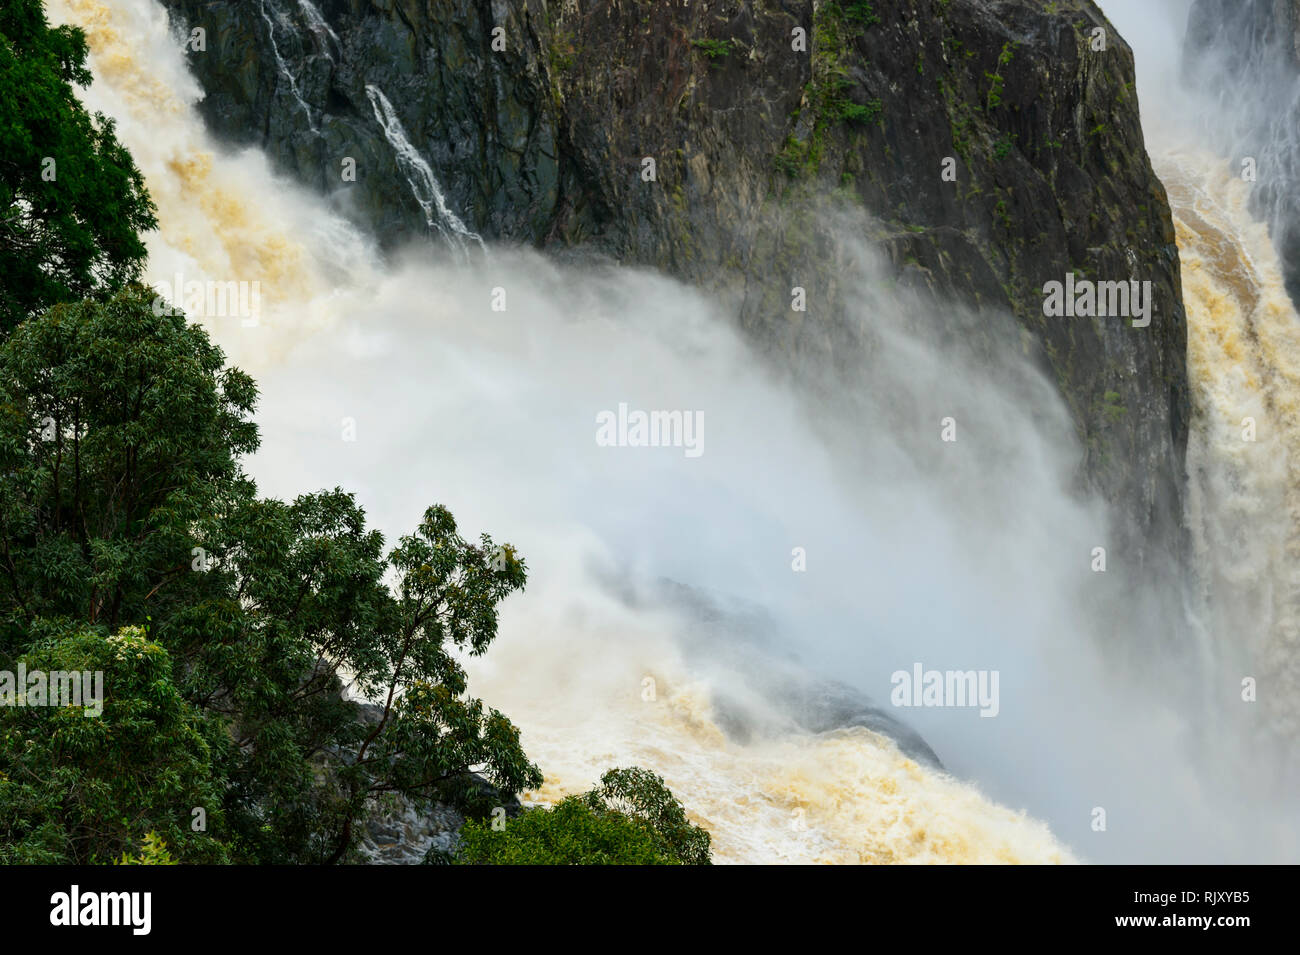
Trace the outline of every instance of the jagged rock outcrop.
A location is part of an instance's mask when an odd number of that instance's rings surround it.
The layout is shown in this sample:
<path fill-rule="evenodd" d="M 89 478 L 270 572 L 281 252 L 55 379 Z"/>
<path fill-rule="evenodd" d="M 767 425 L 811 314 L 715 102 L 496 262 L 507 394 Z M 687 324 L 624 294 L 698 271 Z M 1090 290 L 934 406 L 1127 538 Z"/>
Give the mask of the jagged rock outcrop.
<path fill-rule="evenodd" d="M 178 22 L 207 30 L 206 50 L 190 58 L 208 96 L 201 107 L 215 132 L 231 142 L 263 146 L 281 169 L 327 195 L 388 244 L 431 232 L 594 250 L 622 261 L 654 265 L 730 298 L 744 327 L 770 352 L 826 374 L 870 332 L 844 303 L 817 194 L 867 211 L 867 232 L 906 286 L 982 309 L 1010 309 L 1022 324 L 1024 349 L 1057 379 L 1086 450 L 1083 475 L 1123 508 L 1133 550 L 1180 538 L 1183 460 L 1188 421 L 1184 323 L 1177 250 L 1164 190 L 1148 163 L 1139 121 L 1131 50 L 1089 0 L 452 0 L 163 0 Z M 1157 310 L 1148 328 L 1132 328 L 1124 318 L 1046 318 L 1041 287 L 1071 270 L 1092 280 L 1151 280 Z M 790 312 L 790 286 L 806 286 L 814 303 L 807 314 Z M 356 182 L 341 177 L 345 158 L 356 160 Z M 953 159 L 956 181 L 940 178 L 944 158 Z M 655 182 L 642 178 L 645 159 L 655 161 Z"/>
<path fill-rule="evenodd" d="M 517 797 L 499 792 L 487 779 L 469 771 L 443 794 L 444 799 L 414 799 L 396 792 L 369 799 L 352 848 L 351 858 L 364 864 L 387 865 L 411 865 L 449 862 L 459 849 L 461 828 L 466 820 L 465 812 L 488 813 L 499 807 L 508 818 L 517 817 L 524 809 Z M 376 704 L 355 702 L 357 717 L 364 724 L 373 725 L 381 720 L 384 709 Z M 339 754 L 326 754 L 320 761 L 318 772 L 330 772 Z"/>
<path fill-rule="evenodd" d="M 377 802 L 370 805 L 358 839 L 357 852 L 364 863 L 380 865 L 423 865 L 429 858 L 449 857 L 455 854 L 459 844 L 459 831 L 466 818 L 453 807 L 439 802 L 425 809 L 399 796 L 386 803 Z"/>
<path fill-rule="evenodd" d="M 796 657 L 782 648 L 788 645 L 765 610 L 758 606 L 725 607 L 714 594 L 665 578 L 657 581 L 648 594 L 638 594 L 633 588 L 612 586 L 612 591 L 631 606 L 647 604 L 672 608 L 692 621 L 691 638 L 681 649 L 697 672 L 715 674 L 711 698 L 714 718 L 731 739 L 744 743 L 761 736 L 778 736 L 794 729 L 812 734 L 852 727 L 865 728 L 892 740 L 907 757 L 941 771 L 945 768 L 936 753 L 919 733 L 857 688 L 838 680 L 813 675 Z"/>

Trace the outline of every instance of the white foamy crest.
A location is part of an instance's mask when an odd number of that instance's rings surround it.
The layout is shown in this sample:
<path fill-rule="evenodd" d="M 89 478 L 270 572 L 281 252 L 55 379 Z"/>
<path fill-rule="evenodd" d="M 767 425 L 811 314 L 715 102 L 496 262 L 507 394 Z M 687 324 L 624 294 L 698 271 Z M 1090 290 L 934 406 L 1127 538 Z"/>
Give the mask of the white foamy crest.
<path fill-rule="evenodd" d="M 1232 173 L 1226 160 L 1207 152 L 1183 149 L 1161 154 L 1156 166 L 1170 193 L 1182 261 L 1184 298 L 1188 313 L 1188 368 L 1195 414 L 1188 447 L 1189 517 L 1200 567 L 1204 569 L 1207 610 L 1224 681 L 1223 698 L 1240 712 L 1240 679 L 1250 676 L 1260 682 L 1260 705 L 1268 733 L 1293 741 L 1300 738 L 1300 321 L 1283 284 L 1281 268 L 1266 227 L 1248 212 L 1250 186 Z"/>

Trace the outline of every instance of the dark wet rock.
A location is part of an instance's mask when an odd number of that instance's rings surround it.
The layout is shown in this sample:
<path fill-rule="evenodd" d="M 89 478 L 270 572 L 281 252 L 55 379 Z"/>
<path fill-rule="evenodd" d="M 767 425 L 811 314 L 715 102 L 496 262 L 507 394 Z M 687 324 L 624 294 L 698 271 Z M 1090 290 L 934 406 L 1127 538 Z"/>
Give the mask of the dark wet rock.
<path fill-rule="evenodd" d="M 459 831 L 466 819 L 461 813 L 446 804 L 438 803 L 422 808 L 401 796 L 381 802 L 377 801 L 367 805 L 368 813 L 361 826 L 356 848 L 363 863 L 382 865 L 407 865 L 422 864 L 431 857 L 454 855 L 459 845 Z"/>
<path fill-rule="evenodd" d="M 763 736 L 775 736 L 795 731 L 814 734 L 860 726 L 889 738 L 910 758 L 942 770 L 942 762 L 920 734 L 876 703 L 866 694 L 847 683 L 821 676 L 788 650 L 774 621 L 763 608 L 743 604 L 667 579 L 660 579 L 646 595 L 624 588 L 620 596 L 632 605 L 647 601 L 682 614 L 689 627 L 681 646 L 694 672 L 715 676 L 711 700 L 714 718 L 728 736 L 742 744 Z"/>
<path fill-rule="evenodd" d="M 515 818 L 524 809 L 517 797 L 501 793 L 487 779 L 470 771 L 462 777 L 443 784 L 435 799 L 413 799 L 397 792 L 367 800 L 365 814 L 356 826 L 356 834 L 349 860 L 362 864 L 393 865 L 437 864 L 448 862 L 459 848 L 459 832 L 468 815 L 487 818 L 498 808 L 503 809 L 507 818 Z M 383 718 L 383 706 L 371 703 L 353 701 L 343 704 L 352 707 L 356 721 L 371 728 Z M 330 773 L 347 754 L 325 753 L 317 761 L 317 773 Z"/>
<path fill-rule="evenodd" d="M 657 266 L 730 300 L 745 330 L 775 360 L 806 369 L 827 388 L 871 334 L 848 308 L 820 194 L 869 214 L 861 234 L 886 256 L 899 284 L 980 309 L 1011 310 L 1023 326 L 1023 350 L 1056 380 L 1086 453 L 1080 477 L 1122 507 L 1124 544 L 1134 568 L 1154 562 L 1165 546 L 1181 551 L 1182 482 L 1188 421 L 1184 317 L 1175 238 L 1166 197 L 1144 151 L 1130 49 L 1090 0 L 839 0 L 694 0 L 656 3 L 610 0 L 163 0 L 178 22 L 207 29 L 207 50 L 190 58 L 207 95 L 200 109 L 225 141 L 264 148 L 280 170 L 317 190 L 388 245 L 442 230 L 407 187 L 408 175 L 377 118 L 375 88 L 384 94 L 413 146 L 435 175 L 451 211 L 484 238 L 554 248 L 582 247 L 624 262 Z M 1151 280 L 1157 312 L 1145 330 L 1118 318 L 1044 318 L 1042 285 L 1071 271 L 1098 280 Z M 806 315 L 789 309 L 791 286 L 805 286 L 814 305 Z M 807 52 L 791 50 L 795 30 L 808 31 Z M 957 182 L 939 177 L 945 157 L 955 162 Z M 356 182 L 341 178 L 345 158 L 356 160 Z M 645 158 L 656 160 L 656 182 L 641 178 Z M 1097 29 L 1104 31 L 1105 51 L 1092 49 Z"/>

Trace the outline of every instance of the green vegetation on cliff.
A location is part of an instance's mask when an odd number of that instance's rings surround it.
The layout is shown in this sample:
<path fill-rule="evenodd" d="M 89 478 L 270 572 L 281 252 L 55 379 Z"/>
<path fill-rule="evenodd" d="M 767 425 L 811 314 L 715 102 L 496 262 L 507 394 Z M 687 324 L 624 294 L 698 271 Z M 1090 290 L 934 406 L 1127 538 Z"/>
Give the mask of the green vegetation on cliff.
<path fill-rule="evenodd" d="M 805 88 L 800 114 L 795 119 L 796 126 L 802 125 L 804 111 L 808 113 L 807 125 L 810 131 L 804 140 L 791 135 L 776 159 L 777 168 L 792 178 L 816 174 L 821 160 L 827 131 L 839 123 L 851 123 L 864 126 L 876 123 L 882 112 L 881 99 L 874 98 L 862 103 L 855 102 L 846 95 L 851 85 L 846 62 L 851 42 L 866 29 L 879 21 L 870 3 L 858 2 L 843 4 L 831 2 L 822 4 L 815 12 L 813 25 L 811 77 Z"/>
<path fill-rule="evenodd" d="M 0 656 L 33 667 L 104 672 L 104 715 L 90 720 L 51 706 L 0 710 L 6 734 L 0 747 L 0 839 L 43 861 L 107 861 L 152 829 L 162 834 L 181 861 L 339 861 L 346 858 L 369 797 L 386 792 L 433 798 L 464 782 L 472 766 L 507 794 L 539 785 L 542 777 L 521 750 L 518 732 L 503 714 L 470 697 L 454 648 L 482 654 L 496 635 L 498 603 L 526 584 L 525 564 L 510 547 L 463 539 L 449 510 L 431 506 L 420 525 L 388 552 L 352 496 L 336 488 L 284 502 L 259 497 L 239 460 L 259 444 L 252 413 L 256 386 L 179 315 L 154 313 L 152 292 L 132 286 L 107 301 L 55 306 L 19 326 L 0 347 L 0 527 L 6 573 L 0 577 Z M 373 724 L 342 698 L 339 672 L 349 673 L 359 693 L 382 702 Z M 187 832 L 195 807 L 207 814 L 207 836 Z M 73 780 L 88 806 L 65 796 Z M 103 824 L 105 811 L 123 819 L 122 829 Z"/>
<path fill-rule="evenodd" d="M 483 821 L 471 820 L 462 830 L 463 845 L 457 861 L 463 864 L 517 864 L 542 865 L 591 864 L 708 864 L 710 860 L 710 836 L 706 831 L 690 823 L 683 808 L 657 775 L 640 768 L 610 770 L 602 778 L 600 787 L 588 793 L 564 799 L 551 809 L 528 809 L 499 827 Z"/>

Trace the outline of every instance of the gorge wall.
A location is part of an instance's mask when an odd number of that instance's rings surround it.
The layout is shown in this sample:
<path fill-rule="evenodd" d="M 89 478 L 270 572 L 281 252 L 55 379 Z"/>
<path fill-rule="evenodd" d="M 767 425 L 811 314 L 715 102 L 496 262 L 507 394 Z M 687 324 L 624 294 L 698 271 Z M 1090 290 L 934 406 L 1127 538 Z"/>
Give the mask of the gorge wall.
<path fill-rule="evenodd" d="M 840 309 L 831 225 L 837 207 L 866 211 L 861 228 L 892 264 L 897 284 L 930 299 L 1016 315 L 1024 350 L 1056 379 L 1086 451 L 1081 475 L 1122 508 L 1130 560 L 1141 565 L 1163 541 L 1179 548 L 1188 417 L 1185 326 L 1177 249 L 1165 192 L 1146 158 L 1129 47 L 1089 0 L 839 0 L 319 0 L 164 0 L 178 29 L 204 28 L 206 41 L 188 57 L 207 95 L 200 109 L 213 130 L 230 144 L 262 147 L 281 171 L 318 190 L 389 246 L 433 232 L 468 245 L 477 237 L 601 255 L 658 268 L 715 291 L 769 355 L 830 378 L 840 355 L 870 340 Z M 1133 328 L 1125 318 L 1045 318 L 1042 285 L 1068 273 L 1101 281 L 1151 280 L 1156 308 L 1149 327 Z M 794 285 L 808 289 L 808 312 L 790 310 Z M 940 177 L 946 157 L 954 160 L 955 182 Z M 655 160 L 655 182 L 642 178 L 646 157 Z M 355 182 L 342 176 L 346 158 L 355 160 Z M 980 336 L 969 324 L 953 334 Z"/>

